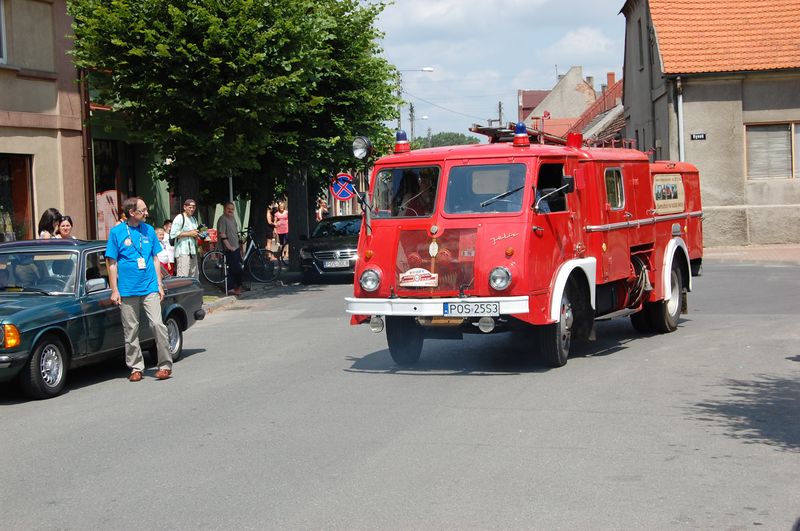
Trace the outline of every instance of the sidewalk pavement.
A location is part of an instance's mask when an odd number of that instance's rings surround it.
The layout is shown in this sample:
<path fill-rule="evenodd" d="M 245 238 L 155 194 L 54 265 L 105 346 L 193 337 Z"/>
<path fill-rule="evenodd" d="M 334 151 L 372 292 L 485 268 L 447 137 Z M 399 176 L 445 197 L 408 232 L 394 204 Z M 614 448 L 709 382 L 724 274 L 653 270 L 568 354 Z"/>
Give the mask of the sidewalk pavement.
<path fill-rule="evenodd" d="M 765 263 L 788 264 L 800 264 L 800 244 L 782 244 L 780 245 L 761 245 L 739 246 L 708 247 L 704 249 L 704 262 L 713 263 Z"/>
<path fill-rule="evenodd" d="M 704 248 L 704 263 L 754 263 L 795 264 L 800 265 L 800 244 L 784 244 L 780 245 L 763 245 L 710 247 Z M 221 289 L 203 282 L 204 294 L 204 301 L 203 308 L 209 313 L 228 306 L 240 299 L 236 297 L 223 294 Z M 251 283 L 251 291 L 243 292 L 242 299 L 257 297 L 259 293 L 278 287 L 301 284 L 301 275 L 297 272 L 285 272 L 277 282 L 265 284 Z"/>

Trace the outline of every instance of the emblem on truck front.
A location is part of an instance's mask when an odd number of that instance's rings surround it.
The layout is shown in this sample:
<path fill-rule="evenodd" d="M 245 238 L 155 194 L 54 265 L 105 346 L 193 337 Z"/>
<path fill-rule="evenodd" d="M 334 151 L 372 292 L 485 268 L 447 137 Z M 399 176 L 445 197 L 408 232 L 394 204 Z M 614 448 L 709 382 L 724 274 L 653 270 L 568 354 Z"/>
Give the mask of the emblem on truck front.
<path fill-rule="evenodd" d="M 432 273 L 426 269 L 422 268 L 412 268 L 404 273 L 400 274 L 398 284 L 403 287 L 434 287 L 438 286 L 438 274 Z"/>

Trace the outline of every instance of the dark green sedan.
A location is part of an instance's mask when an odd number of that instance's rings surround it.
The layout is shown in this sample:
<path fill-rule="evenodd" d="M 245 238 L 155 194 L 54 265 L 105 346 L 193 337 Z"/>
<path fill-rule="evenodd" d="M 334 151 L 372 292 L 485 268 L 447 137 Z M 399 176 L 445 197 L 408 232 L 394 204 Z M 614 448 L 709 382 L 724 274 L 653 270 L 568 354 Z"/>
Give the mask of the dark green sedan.
<path fill-rule="evenodd" d="M 0 243 L 0 374 L 0 382 L 18 381 L 25 393 L 34 398 L 49 398 L 57 395 L 63 390 L 69 369 L 117 356 L 124 360 L 124 340 L 119 307 L 111 302 L 106 261 L 104 255 L 106 242 L 54 239 Z M 175 362 L 182 354 L 183 332 L 204 316 L 202 291 L 198 279 L 169 277 L 164 279 L 165 297 L 162 303 L 162 315 L 169 334 L 169 348 Z M 153 333 L 142 314 L 140 336 L 143 348 L 154 347 Z"/>

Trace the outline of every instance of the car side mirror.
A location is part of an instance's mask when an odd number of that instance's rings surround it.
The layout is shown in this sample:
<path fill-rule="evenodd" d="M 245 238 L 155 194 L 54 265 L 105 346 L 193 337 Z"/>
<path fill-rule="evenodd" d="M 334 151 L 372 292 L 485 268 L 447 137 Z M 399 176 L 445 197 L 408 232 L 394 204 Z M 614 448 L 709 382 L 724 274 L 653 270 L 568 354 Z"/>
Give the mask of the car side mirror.
<path fill-rule="evenodd" d="M 108 284 L 106 279 L 102 278 L 94 278 L 86 281 L 86 293 L 88 294 L 103 290 L 108 288 Z"/>
<path fill-rule="evenodd" d="M 570 175 L 563 175 L 561 181 L 561 187 L 563 187 L 563 193 L 570 193 L 574 192 L 575 188 L 575 177 Z"/>

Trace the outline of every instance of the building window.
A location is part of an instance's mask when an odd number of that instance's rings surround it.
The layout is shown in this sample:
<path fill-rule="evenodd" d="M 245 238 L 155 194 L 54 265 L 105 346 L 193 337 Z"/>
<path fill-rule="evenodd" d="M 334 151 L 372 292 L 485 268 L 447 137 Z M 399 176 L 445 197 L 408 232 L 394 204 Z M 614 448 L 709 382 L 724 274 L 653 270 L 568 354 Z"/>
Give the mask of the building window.
<path fill-rule="evenodd" d="M 746 140 L 747 174 L 748 179 L 784 179 L 797 177 L 800 170 L 800 165 L 797 160 L 800 146 L 800 123 L 784 123 L 782 124 L 756 125 L 746 125 Z"/>
<path fill-rule="evenodd" d="M 610 168 L 605 170 L 605 183 L 607 198 L 607 202 L 612 210 L 618 210 L 624 207 L 624 190 L 622 180 L 621 170 L 618 168 Z"/>
<path fill-rule="evenodd" d="M 0 242 L 3 242 L 33 238 L 35 231 L 35 221 L 33 217 L 32 199 L 33 193 L 31 174 L 31 167 L 32 161 L 31 156 L 0 153 Z"/>
<path fill-rule="evenodd" d="M 4 0 L 0 0 L 0 64 L 7 62 L 7 55 L 5 42 L 6 38 L 5 21 L 5 4 Z"/>

